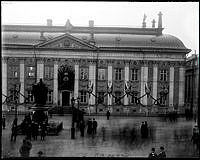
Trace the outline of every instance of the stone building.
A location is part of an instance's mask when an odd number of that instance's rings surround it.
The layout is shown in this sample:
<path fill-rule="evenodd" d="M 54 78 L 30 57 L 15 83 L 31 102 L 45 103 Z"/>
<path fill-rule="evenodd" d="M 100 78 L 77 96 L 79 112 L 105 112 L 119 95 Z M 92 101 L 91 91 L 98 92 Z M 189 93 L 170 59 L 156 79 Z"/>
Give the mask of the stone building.
<path fill-rule="evenodd" d="M 68 19 L 64 26 L 54 26 L 52 20 L 47 19 L 47 26 L 25 25 L 3 25 L 2 64 L 2 92 L 4 96 L 1 97 L 4 102 L 6 96 L 12 95 L 14 84 L 20 84 L 20 90 L 21 94 L 19 97 L 20 104 L 24 102 L 23 94 L 28 98 L 30 103 L 34 101 L 31 93 L 32 85 L 37 82 L 42 78 L 49 90 L 47 103 L 52 105 L 61 106 L 69 106 L 71 97 L 80 97 L 80 108 L 86 110 L 89 108 L 91 112 L 105 112 L 107 107 L 113 112 L 143 112 L 150 105 L 150 111 L 155 112 L 163 108 L 172 109 L 177 109 L 181 112 L 184 108 L 185 78 L 185 70 L 186 54 L 190 52 L 179 39 L 171 35 L 163 34 L 162 19 L 161 11 L 158 15 L 158 27 L 155 27 L 155 20 L 152 21 L 152 27 L 147 27 L 144 16 L 142 28 L 110 27 L 98 27 L 94 25 L 94 21 L 89 21 L 89 27 L 77 26 L 73 26 Z M 132 96 L 125 95 L 125 88 L 131 86 Z M 167 95 L 164 99 L 161 95 L 163 91 L 167 91 Z M 147 87 L 150 92 L 151 96 L 145 95 Z M 154 105 L 155 100 L 159 99 L 159 105 Z M 108 94 L 108 89 L 112 89 L 112 94 Z M 88 94 L 88 87 L 93 90 Z M 137 99 L 140 99 L 141 104 L 137 104 Z M 96 96 L 102 98 L 94 98 Z"/>

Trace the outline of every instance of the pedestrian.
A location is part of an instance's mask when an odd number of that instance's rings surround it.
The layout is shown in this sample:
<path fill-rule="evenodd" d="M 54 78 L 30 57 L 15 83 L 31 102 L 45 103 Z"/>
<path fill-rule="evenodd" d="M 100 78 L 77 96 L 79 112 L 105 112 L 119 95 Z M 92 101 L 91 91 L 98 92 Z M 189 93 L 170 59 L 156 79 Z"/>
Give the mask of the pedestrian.
<path fill-rule="evenodd" d="M 6 126 L 6 118 L 5 114 L 3 114 L 2 119 L 2 126 L 4 130 Z"/>
<path fill-rule="evenodd" d="M 164 150 L 164 147 L 162 145 L 160 148 L 160 153 L 158 154 L 158 158 L 166 158 L 166 154 Z"/>
<path fill-rule="evenodd" d="M 92 133 L 92 121 L 90 117 L 87 124 L 87 133 L 90 134 Z"/>
<path fill-rule="evenodd" d="M 21 146 L 19 151 L 22 158 L 23 157 L 29 157 L 31 148 L 32 148 L 32 145 L 30 141 L 26 139 L 24 139 L 23 142 L 22 146 Z"/>
<path fill-rule="evenodd" d="M 84 121 L 81 120 L 80 123 L 80 127 L 81 137 L 84 137 L 84 133 L 85 127 Z"/>
<path fill-rule="evenodd" d="M 11 135 L 11 140 L 12 142 L 14 137 L 14 141 L 16 141 L 17 133 L 17 118 L 15 118 L 13 122 L 11 132 L 12 132 Z"/>
<path fill-rule="evenodd" d="M 144 122 L 142 122 L 141 127 L 141 137 L 144 138 L 145 136 L 145 132 L 144 134 L 145 130 L 145 127 Z"/>
<path fill-rule="evenodd" d="M 106 114 L 107 118 L 108 121 L 110 116 L 110 111 L 108 110 Z"/>
<path fill-rule="evenodd" d="M 38 157 L 43 157 L 43 152 L 41 151 L 38 152 Z"/>
<path fill-rule="evenodd" d="M 96 134 L 96 132 L 98 124 L 96 120 L 95 119 L 94 117 L 93 119 L 93 134 Z"/>
<path fill-rule="evenodd" d="M 152 150 L 148 157 L 149 158 L 157 158 L 158 157 L 155 151 L 155 148 L 152 148 Z"/>
<path fill-rule="evenodd" d="M 44 122 L 41 126 L 41 140 L 45 140 L 46 132 L 46 123 Z"/>
<path fill-rule="evenodd" d="M 28 127 L 26 129 L 26 133 L 27 139 L 31 140 L 32 130 L 31 124 L 28 124 Z"/>
<path fill-rule="evenodd" d="M 146 120 L 144 123 L 144 137 L 147 138 L 148 138 L 148 125 Z"/>

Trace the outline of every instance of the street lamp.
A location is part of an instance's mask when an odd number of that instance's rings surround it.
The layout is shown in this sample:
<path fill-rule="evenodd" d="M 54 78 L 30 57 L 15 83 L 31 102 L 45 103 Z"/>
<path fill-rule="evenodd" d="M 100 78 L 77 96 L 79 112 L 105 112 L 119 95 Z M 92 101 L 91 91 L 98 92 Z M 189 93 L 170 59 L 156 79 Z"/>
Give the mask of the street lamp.
<path fill-rule="evenodd" d="M 72 121 L 71 134 L 71 139 L 75 139 L 75 134 L 74 121 L 74 104 L 75 100 L 73 96 L 71 99 L 72 111 Z"/>

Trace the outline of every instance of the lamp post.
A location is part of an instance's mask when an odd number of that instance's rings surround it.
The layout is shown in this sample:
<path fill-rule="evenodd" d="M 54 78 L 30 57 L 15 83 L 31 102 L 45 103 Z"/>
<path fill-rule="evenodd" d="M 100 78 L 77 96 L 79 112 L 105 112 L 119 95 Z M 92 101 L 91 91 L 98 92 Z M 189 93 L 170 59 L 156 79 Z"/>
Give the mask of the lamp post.
<path fill-rule="evenodd" d="M 80 114 L 79 111 L 80 103 L 80 99 L 78 95 L 77 100 L 78 105 L 77 118 L 77 125 L 79 128 L 79 124 L 80 116 L 79 118 Z"/>
<path fill-rule="evenodd" d="M 72 111 L 72 121 L 71 134 L 71 139 L 75 139 L 75 134 L 74 121 L 74 104 L 75 100 L 73 96 L 71 99 Z"/>

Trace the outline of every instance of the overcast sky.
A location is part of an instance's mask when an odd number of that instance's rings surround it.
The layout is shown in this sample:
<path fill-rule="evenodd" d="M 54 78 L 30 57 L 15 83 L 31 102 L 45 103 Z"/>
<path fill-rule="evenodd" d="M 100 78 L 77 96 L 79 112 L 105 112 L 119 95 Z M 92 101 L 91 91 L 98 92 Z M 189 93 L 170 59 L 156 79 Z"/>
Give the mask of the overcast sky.
<path fill-rule="evenodd" d="M 194 50 L 192 52 L 193 54 L 196 49 L 198 55 L 199 45 L 199 2 L 81 2 L 83 1 L 77 2 L 54 2 L 50 1 L 38 2 L 40 1 L 24 2 L 5 1 L 1 2 L 2 24 L 19 24 L 46 25 L 46 19 L 53 19 L 53 25 L 65 25 L 68 18 L 73 26 L 88 26 L 88 20 L 94 20 L 94 26 L 120 26 L 137 27 L 141 27 L 143 19 L 144 14 L 146 14 L 147 27 L 151 27 L 152 23 L 151 22 L 154 18 L 158 23 L 158 13 L 161 11 L 163 15 L 162 17 L 164 30 L 163 31 L 164 34 L 170 34 L 175 36 L 181 40 L 187 48 Z M 157 28 L 157 22 L 156 25 Z"/>

